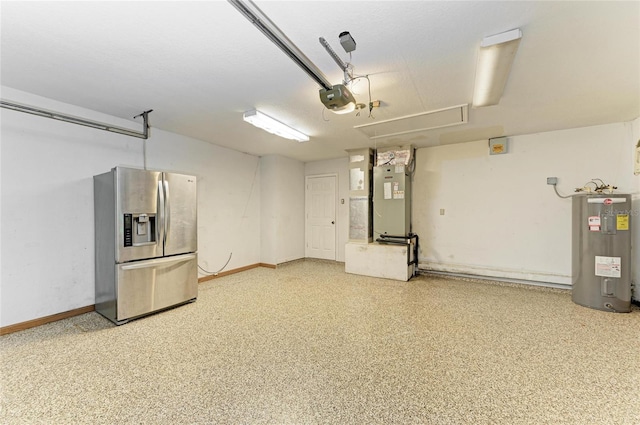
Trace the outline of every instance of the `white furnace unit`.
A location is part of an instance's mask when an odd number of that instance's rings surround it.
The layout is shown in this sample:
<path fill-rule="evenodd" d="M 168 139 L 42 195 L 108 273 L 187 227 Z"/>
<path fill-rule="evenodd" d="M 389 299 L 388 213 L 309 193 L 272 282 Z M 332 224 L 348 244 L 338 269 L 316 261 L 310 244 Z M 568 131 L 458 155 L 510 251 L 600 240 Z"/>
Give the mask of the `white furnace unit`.
<path fill-rule="evenodd" d="M 374 238 L 381 236 L 408 236 L 411 232 L 411 170 L 414 159 L 414 150 L 411 146 L 377 152 L 377 165 L 373 170 L 373 214 Z"/>

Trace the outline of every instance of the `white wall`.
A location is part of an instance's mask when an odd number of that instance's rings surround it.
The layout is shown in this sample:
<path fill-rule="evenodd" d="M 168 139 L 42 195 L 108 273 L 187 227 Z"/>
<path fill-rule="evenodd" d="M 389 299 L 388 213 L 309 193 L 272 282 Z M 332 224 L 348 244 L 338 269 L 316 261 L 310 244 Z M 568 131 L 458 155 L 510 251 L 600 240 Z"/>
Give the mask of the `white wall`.
<path fill-rule="evenodd" d="M 414 186 L 413 220 L 414 230 L 420 237 L 420 268 L 563 284 L 571 284 L 571 200 L 556 198 L 552 186 L 546 185 L 546 177 L 559 177 L 558 190 L 568 195 L 594 177 L 618 186 L 621 193 L 637 192 L 638 184 L 632 173 L 629 124 L 621 123 L 585 128 L 509 137 L 509 154 L 489 156 L 487 141 L 424 148 L 417 151 L 417 164 Z M 445 214 L 440 216 L 440 209 L 445 209 Z"/>
<path fill-rule="evenodd" d="M 0 112 L 0 327 L 2 322 L 2 299 L 3 289 L 2 281 L 3 283 L 2 274 L 2 247 L 3 245 L 1 235 L 2 237 L 2 213 L 3 209 L 2 196 L 2 190 L 3 186 L 2 177 L 2 136 L 1 132 L 2 126 L 2 115 Z"/>
<path fill-rule="evenodd" d="M 486 141 L 419 149 L 414 191 L 414 228 L 421 238 L 421 267 L 484 275 L 570 284 L 570 201 L 557 198 L 545 178 L 556 175 L 560 180 L 559 189 L 566 194 L 595 176 L 619 186 L 621 192 L 634 193 L 634 211 L 640 211 L 640 176 L 632 175 L 633 147 L 640 138 L 640 119 L 629 123 L 512 137 L 508 155 L 489 156 Z M 8 110 L 0 108 L 1 126 L 0 283 L 0 326 L 6 326 L 94 304 L 93 175 L 107 171 L 116 165 L 143 166 L 142 140 Z M 226 270 L 262 262 L 274 264 L 304 257 L 304 175 L 338 174 L 338 197 L 346 202 L 337 206 L 337 261 L 344 261 L 344 246 L 348 239 L 348 158 L 303 163 L 279 156 L 255 157 L 153 128 L 147 144 L 148 167 L 198 175 L 199 259 L 202 267 L 216 272 L 233 253 Z M 3 87 L 2 98 L 139 130 L 142 125 Z M 640 247 L 640 223 L 633 223 L 634 247 Z M 640 282 L 640 267 L 636 266 L 633 272 L 636 283 Z M 634 249 L 635 265 L 640 264 L 640 249 Z M 445 208 L 445 216 L 439 215 L 439 208 Z"/>
<path fill-rule="evenodd" d="M 632 276 L 635 286 L 635 291 L 632 298 L 640 302 L 640 174 L 634 177 L 635 188 L 632 200 L 632 226 L 634 234 L 632 241 L 632 255 L 633 261 L 632 272 Z M 640 142 L 640 117 L 631 123 L 630 127 L 631 138 L 630 142 L 632 155 L 635 155 L 635 148 Z"/>
<path fill-rule="evenodd" d="M 1 174 L 2 213 L 0 217 L 2 261 L 0 288 L 0 326 L 10 325 L 94 304 L 93 175 L 106 172 L 116 165 L 143 167 L 143 140 L 13 111 L 2 109 L 1 148 Z M 151 138 L 147 141 L 148 167 L 194 174 L 198 177 L 199 261 L 202 266 L 214 271 L 223 266 L 232 251 L 233 257 L 226 269 L 235 268 L 260 262 L 260 177 L 257 171 L 259 158 L 152 128 Z M 2 86 L 2 98 L 141 131 L 142 125 L 7 88 Z"/>
<path fill-rule="evenodd" d="M 304 186 L 304 164 L 299 161 L 277 155 L 270 155 L 260 158 L 260 168 L 262 185 L 261 196 L 261 262 L 268 264 L 278 264 L 304 257 L 304 201 L 305 197 Z"/>
<path fill-rule="evenodd" d="M 340 262 L 345 262 L 345 245 L 348 241 L 349 223 L 349 181 L 348 158 L 345 151 L 345 157 L 336 159 L 310 162 L 306 163 L 304 172 L 306 176 L 329 174 L 337 174 L 338 202 L 336 206 L 336 226 L 337 230 L 336 245 L 336 260 Z"/>
<path fill-rule="evenodd" d="M 147 144 L 148 167 L 197 175 L 198 194 L 198 253 L 200 266 L 210 272 L 218 271 L 230 260 L 224 270 L 230 270 L 260 262 L 260 205 L 261 199 L 260 158 L 186 137 L 166 132 L 154 130 Z"/>

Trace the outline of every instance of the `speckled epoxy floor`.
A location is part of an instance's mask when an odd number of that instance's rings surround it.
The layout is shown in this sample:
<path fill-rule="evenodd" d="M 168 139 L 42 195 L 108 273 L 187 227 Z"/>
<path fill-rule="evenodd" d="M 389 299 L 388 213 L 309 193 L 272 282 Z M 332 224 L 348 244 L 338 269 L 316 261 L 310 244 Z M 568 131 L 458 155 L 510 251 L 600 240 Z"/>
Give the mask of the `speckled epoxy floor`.
<path fill-rule="evenodd" d="M 405 283 L 344 274 L 343 264 L 306 260 L 286 264 L 276 269 L 256 269 L 201 284 L 197 302 L 116 327 L 95 312 L 13 334 L 0 337 L 0 424 L 13 424 L 497 424 L 640 424 L 640 310 L 627 314 L 606 313 L 573 304 L 567 291 L 419 276 Z"/>

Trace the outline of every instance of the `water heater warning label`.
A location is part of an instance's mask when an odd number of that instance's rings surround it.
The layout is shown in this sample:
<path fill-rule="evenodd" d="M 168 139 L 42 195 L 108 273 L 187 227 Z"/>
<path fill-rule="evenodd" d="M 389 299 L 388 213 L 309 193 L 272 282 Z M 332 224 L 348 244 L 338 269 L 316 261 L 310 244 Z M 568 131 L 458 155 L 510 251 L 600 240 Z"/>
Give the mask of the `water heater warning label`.
<path fill-rule="evenodd" d="M 616 226 L 617 230 L 629 230 L 629 215 L 627 214 L 619 214 L 617 215 Z"/>
<path fill-rule="evenodd" d="M 595 275 L 598 276 L 620 278 L 621 276 L 621 257 L 615 257 L 595 256 Z"/>
<path fill-rule="evenodd" d="M 600 216 L 589 216 L 588 219 L 589 230 L 592 231 L 600 231 L 601 221 Z"/>

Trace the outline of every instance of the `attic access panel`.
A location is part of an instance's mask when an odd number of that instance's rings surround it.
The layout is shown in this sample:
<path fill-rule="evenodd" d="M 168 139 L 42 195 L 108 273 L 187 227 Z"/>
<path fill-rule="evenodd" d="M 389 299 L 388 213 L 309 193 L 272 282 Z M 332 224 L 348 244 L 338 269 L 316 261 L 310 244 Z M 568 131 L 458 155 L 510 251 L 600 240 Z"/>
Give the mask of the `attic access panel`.
<path fill-rule="evenodd" d="M 354 128 L 362 132 L 371 139 L 375 139 L 411 133 L 463 124 L 468 123 L 468 105 L 465 104 L 456 106 L 397 118 L 362 125 L 354 126 Z"/>

